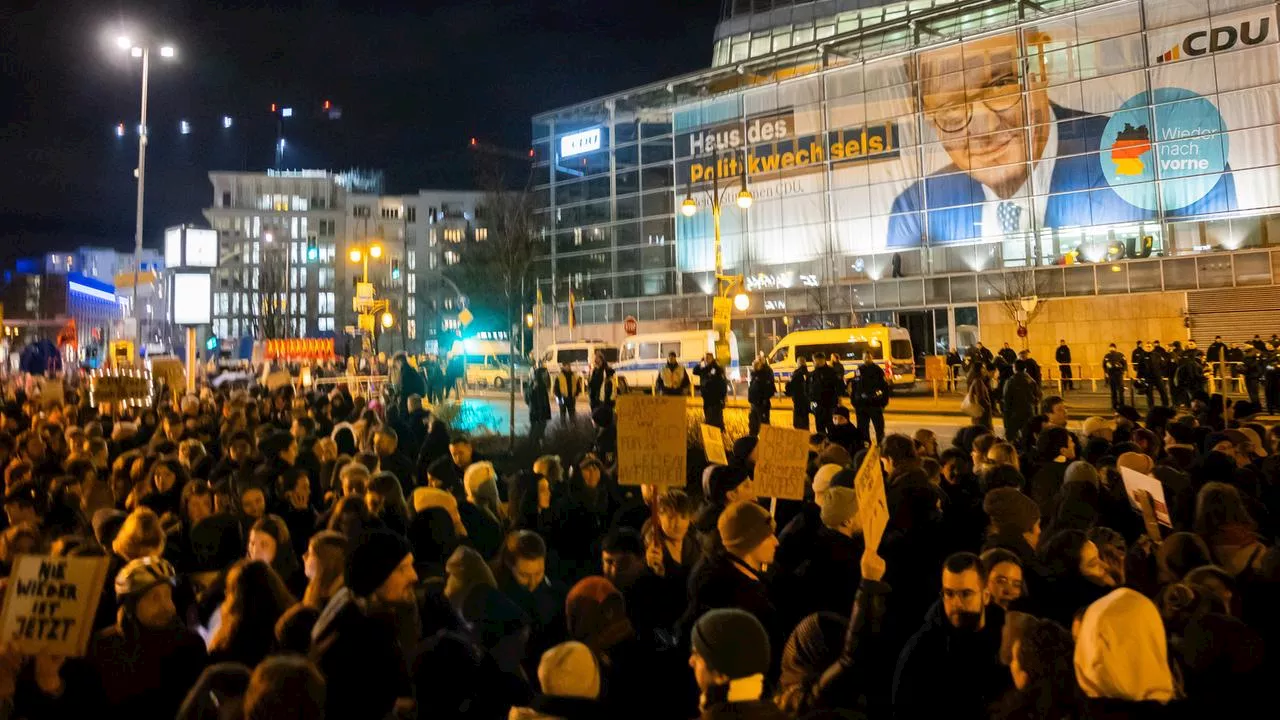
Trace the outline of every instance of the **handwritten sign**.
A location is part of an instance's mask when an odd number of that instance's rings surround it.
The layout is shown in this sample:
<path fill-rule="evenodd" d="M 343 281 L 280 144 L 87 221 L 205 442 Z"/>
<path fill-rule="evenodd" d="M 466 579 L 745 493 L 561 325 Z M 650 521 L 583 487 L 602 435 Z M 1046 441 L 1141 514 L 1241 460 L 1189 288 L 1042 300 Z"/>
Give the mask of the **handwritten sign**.
<path fill-rule="evenodd" d="M 683 397 L 628 395 L 618 396 L 616 406 L 617 418 L 618 482 L 624 485 L 649 484 L 659 486 L 683 486 L 686 481 L 687 434 L 686 401 Z"/>
<path fill-rule="evenodd" d="M 878 549 L 889 519 L 883 473 L 878 445 L 873 445 L 868 451 L 855 478 L 855 491 L 857 496 L 858 510 L 866 547 L 870 549 Z"/>
<path fill-rule="evenodd" d="M 760 428 L 759 441 L 756 448 L 756 462 L 754 479 L 757 495 L 766 497 L 801 500 L 804 496 L 807 472 L 809 434 L 806 430 L 791 429 L 765 425 Z"/>
<path fill-rule="evenodd" d="M 186 370 L 182 361 L 175 357 L 156 357 L 151 359 L 151 369 L 153 378 L 164 381 L 175 400 L 186 393 Z"/>
<path fill-rule="evenodd" d="M 926 381 L 946 381 L 948 378 L 948 369 L 945 356 L 925 356 L 925 371 Z"/>
<path fill-rule="evenodd" d="M 1128 468 L 1119 468 L 1128 498 L 1132 507 L 1141 513 L 1141 505 L 1138 499 L 1138 491 L 1145 491 L 1151 494 L 1158 523 L 1167 527 L 1172 527 L 1171 517 L 1168 511 L 1163 486 L 1159 480 L 1149 475 L 1137 472 Z"/>
<path fill-rule="evenodd" d="M 151 400 L 151 383 L 149 374 L 133 371 L 124 371 L 128 374 L 103 374 L 91 376 L 91 399 L 94 406 L 104 402 L 119 403 L 136 406 L 149 405 Z"/>
<path fill-rule="evenodd" d="M 276 370 L 266 375 L 263 382 L 269 391 L 275 391 L 291 384 L 292 378 L 287 370 Z"/>
<path fill-rule="evenodd" d="M 22 555 L 17 558 L 8 581 L 0 623 L 0 639 L 16 644 L 20 652 L 30 654 L 42 652 L 66 656 L 83 656 L 93 629 L 93 622 L 108 567 L 108 558 L 78 557 L 58 558 L 34 555 Z"/>
<path fill-rule="evenodd" d="M 40 401 L 41 407 L 51 407 L 60 406 L 65 402 L 65 396 L 64 387 L 60 378 L 44 378 L 41 380 Z"/>
<path fill-rule="evenodd" d="M 701 432 L 705 454 L 708 462 L 723 465 L 729 465 L 725 449 L 722 431 L 717 427 L 703 423 L 701 427 Z"/>

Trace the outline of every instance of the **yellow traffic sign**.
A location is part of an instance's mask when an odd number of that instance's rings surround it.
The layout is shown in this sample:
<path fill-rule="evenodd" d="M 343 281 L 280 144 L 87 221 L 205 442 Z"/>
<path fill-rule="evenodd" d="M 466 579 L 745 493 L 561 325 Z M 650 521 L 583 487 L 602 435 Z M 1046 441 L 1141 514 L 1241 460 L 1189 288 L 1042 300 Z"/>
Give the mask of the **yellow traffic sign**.
<path fill-rule="evenodd" d="M 474 316 L 467 308 L 463 308 L 458 315 L 458 320 L 462 327 L 466 327 L 474 320 Z"/>

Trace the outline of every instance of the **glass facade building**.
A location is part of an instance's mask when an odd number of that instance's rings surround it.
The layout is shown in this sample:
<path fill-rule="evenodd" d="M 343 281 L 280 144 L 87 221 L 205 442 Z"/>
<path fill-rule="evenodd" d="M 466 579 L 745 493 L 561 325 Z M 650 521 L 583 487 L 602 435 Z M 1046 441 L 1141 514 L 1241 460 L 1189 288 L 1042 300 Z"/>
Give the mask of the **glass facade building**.
<path fill-rule="evenodd" d="M 787 329 L 845 326 L 866 321 L 896 321 L 910 329 L 918 352 L 965 344 L 962 328 L 976 327 L 981 306 L 1026 275 L 1033 295 L 1046 298 L 1194 291 L 1274 284 L 1280 268 L 1280 175 L 1280 38 L 1275 3 L 1242 0 L 915 0 L 909 2 L 725 0 L 710 69 L 535 116 L 536 196 L 547 244 L 536 266 L 542 296 L 565 325 L 572 291 L 576 325 L 587 335 L 616 339 L 625 316 L 660 327 L 709 326 L 715 267 L 714 205 L 724 201 L 719 225 L 724 272 L 744 275 L 752 305 L 733 322 L 744 350 L 764 350 Z M 745 211 L 732 202 L 743 185 L 755 200 Z M 699 208 L 691 217 L 679 211 L 688 198 Z"/>

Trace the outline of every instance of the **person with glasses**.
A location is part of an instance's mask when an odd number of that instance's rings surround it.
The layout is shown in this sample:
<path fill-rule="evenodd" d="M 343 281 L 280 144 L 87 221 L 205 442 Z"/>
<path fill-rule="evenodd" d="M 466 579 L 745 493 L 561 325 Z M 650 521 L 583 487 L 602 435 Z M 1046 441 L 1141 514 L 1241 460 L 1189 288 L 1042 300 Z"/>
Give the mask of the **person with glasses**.
<path fill-rule="evenodd" d="M 987 718 L 986 710 L 1008 690 L 1011 678 L 999 658 L 1004 620 L 1004 610 L 993 604 L 983 563 L 976 554 L 961 552 L 947 557 L 942 566 L 941 596 L 926 616 L 924 626 L 909 639 L 901 651 L 892 683 L 893 717 L 898 718 Z"/>
<path fill-rule="evenodd" d="M 907 75 L 918 84 L 919 111 L 935 136 L 921 138 L 927 148 L 941 146 L 946 158 L 929 158 L 933 173 L 905 189 L 893 203 L 887 241 L 889 248 L 953 242 L 988 237 L 1021 238 L 1037 229 L 1136 221 L 1154 217 L 1155 212 L 1130 204 L 1112 189 L 1102 166 L 1116 161 L 1106 149 L 1123 137 L 1103 138 L 1110 118 L 1063 106 L 1050 97 L 1050 83 L 1073 78 L 1064 53 L 1046 53 L 1046 36 L 1026 29 L 1024 58 L 1016 32 L 923 52 L 907 61 Z M 1220 179 L 1204 196 L 1180 208 L 1165 207 L 1165 216 L 1184 216 L 1232 210 L 1235 204 L 1234 182 L 1226 165 Z M 1149 135 L 1148 144 L 1156 138 L 1145 126 L 1131 130 Z"/>

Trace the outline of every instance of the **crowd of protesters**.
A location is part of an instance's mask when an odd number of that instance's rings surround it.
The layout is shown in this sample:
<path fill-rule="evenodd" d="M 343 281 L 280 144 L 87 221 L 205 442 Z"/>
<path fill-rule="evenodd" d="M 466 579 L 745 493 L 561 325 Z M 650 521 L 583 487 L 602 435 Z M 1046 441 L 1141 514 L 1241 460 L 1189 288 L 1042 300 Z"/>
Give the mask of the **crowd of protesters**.
<path fill-rule="evenodd" d="M 21 553 L 107 557 L 110 569 L 85 657 L 65 658 L 0 647 L 0 718 L 929 718 L 1080 719 L 1259 715 L 1280 644 L 1275 601 L 1280 598 L 1280 431 L 1254 422 L 1258 407 L 1246 400 L 1222 411 L 1209 402 L 1184 413 L 1157 405 L 1142 419 L 1130 406 L 1070 428 L 1062 399 L 1050 398 L 1001 434 L 978 422 L 941 448 L 931 430 L 886 435 L 878 445 L 890 519 L 878 547 L 866 546 L 855 479 L 873 432 L 813 434 L 804 501 L 781 501 L 772 514 L 753 488 L 754 437 L 733 442 L 728 465 L 708 465 L 691 446 L 688 472 L 662 487 L 618 485 L 612 395 L 592 392 L 593 447 L 579 457 L 483 457 L 469 436 L 454 431 L 424 403 L 425 377 L 397 358 L 389 393 L 376 398 L 333 391 L 205 390 L 140 409 L 90 407 L 85 389 L 70 383 L 55 404 L 7 387 L 0 441 L 5 484 L 0 573 Z M 1165 498 L 1127 494 L 1119 471 L 1125 468 L 1156 477 Z"/>

